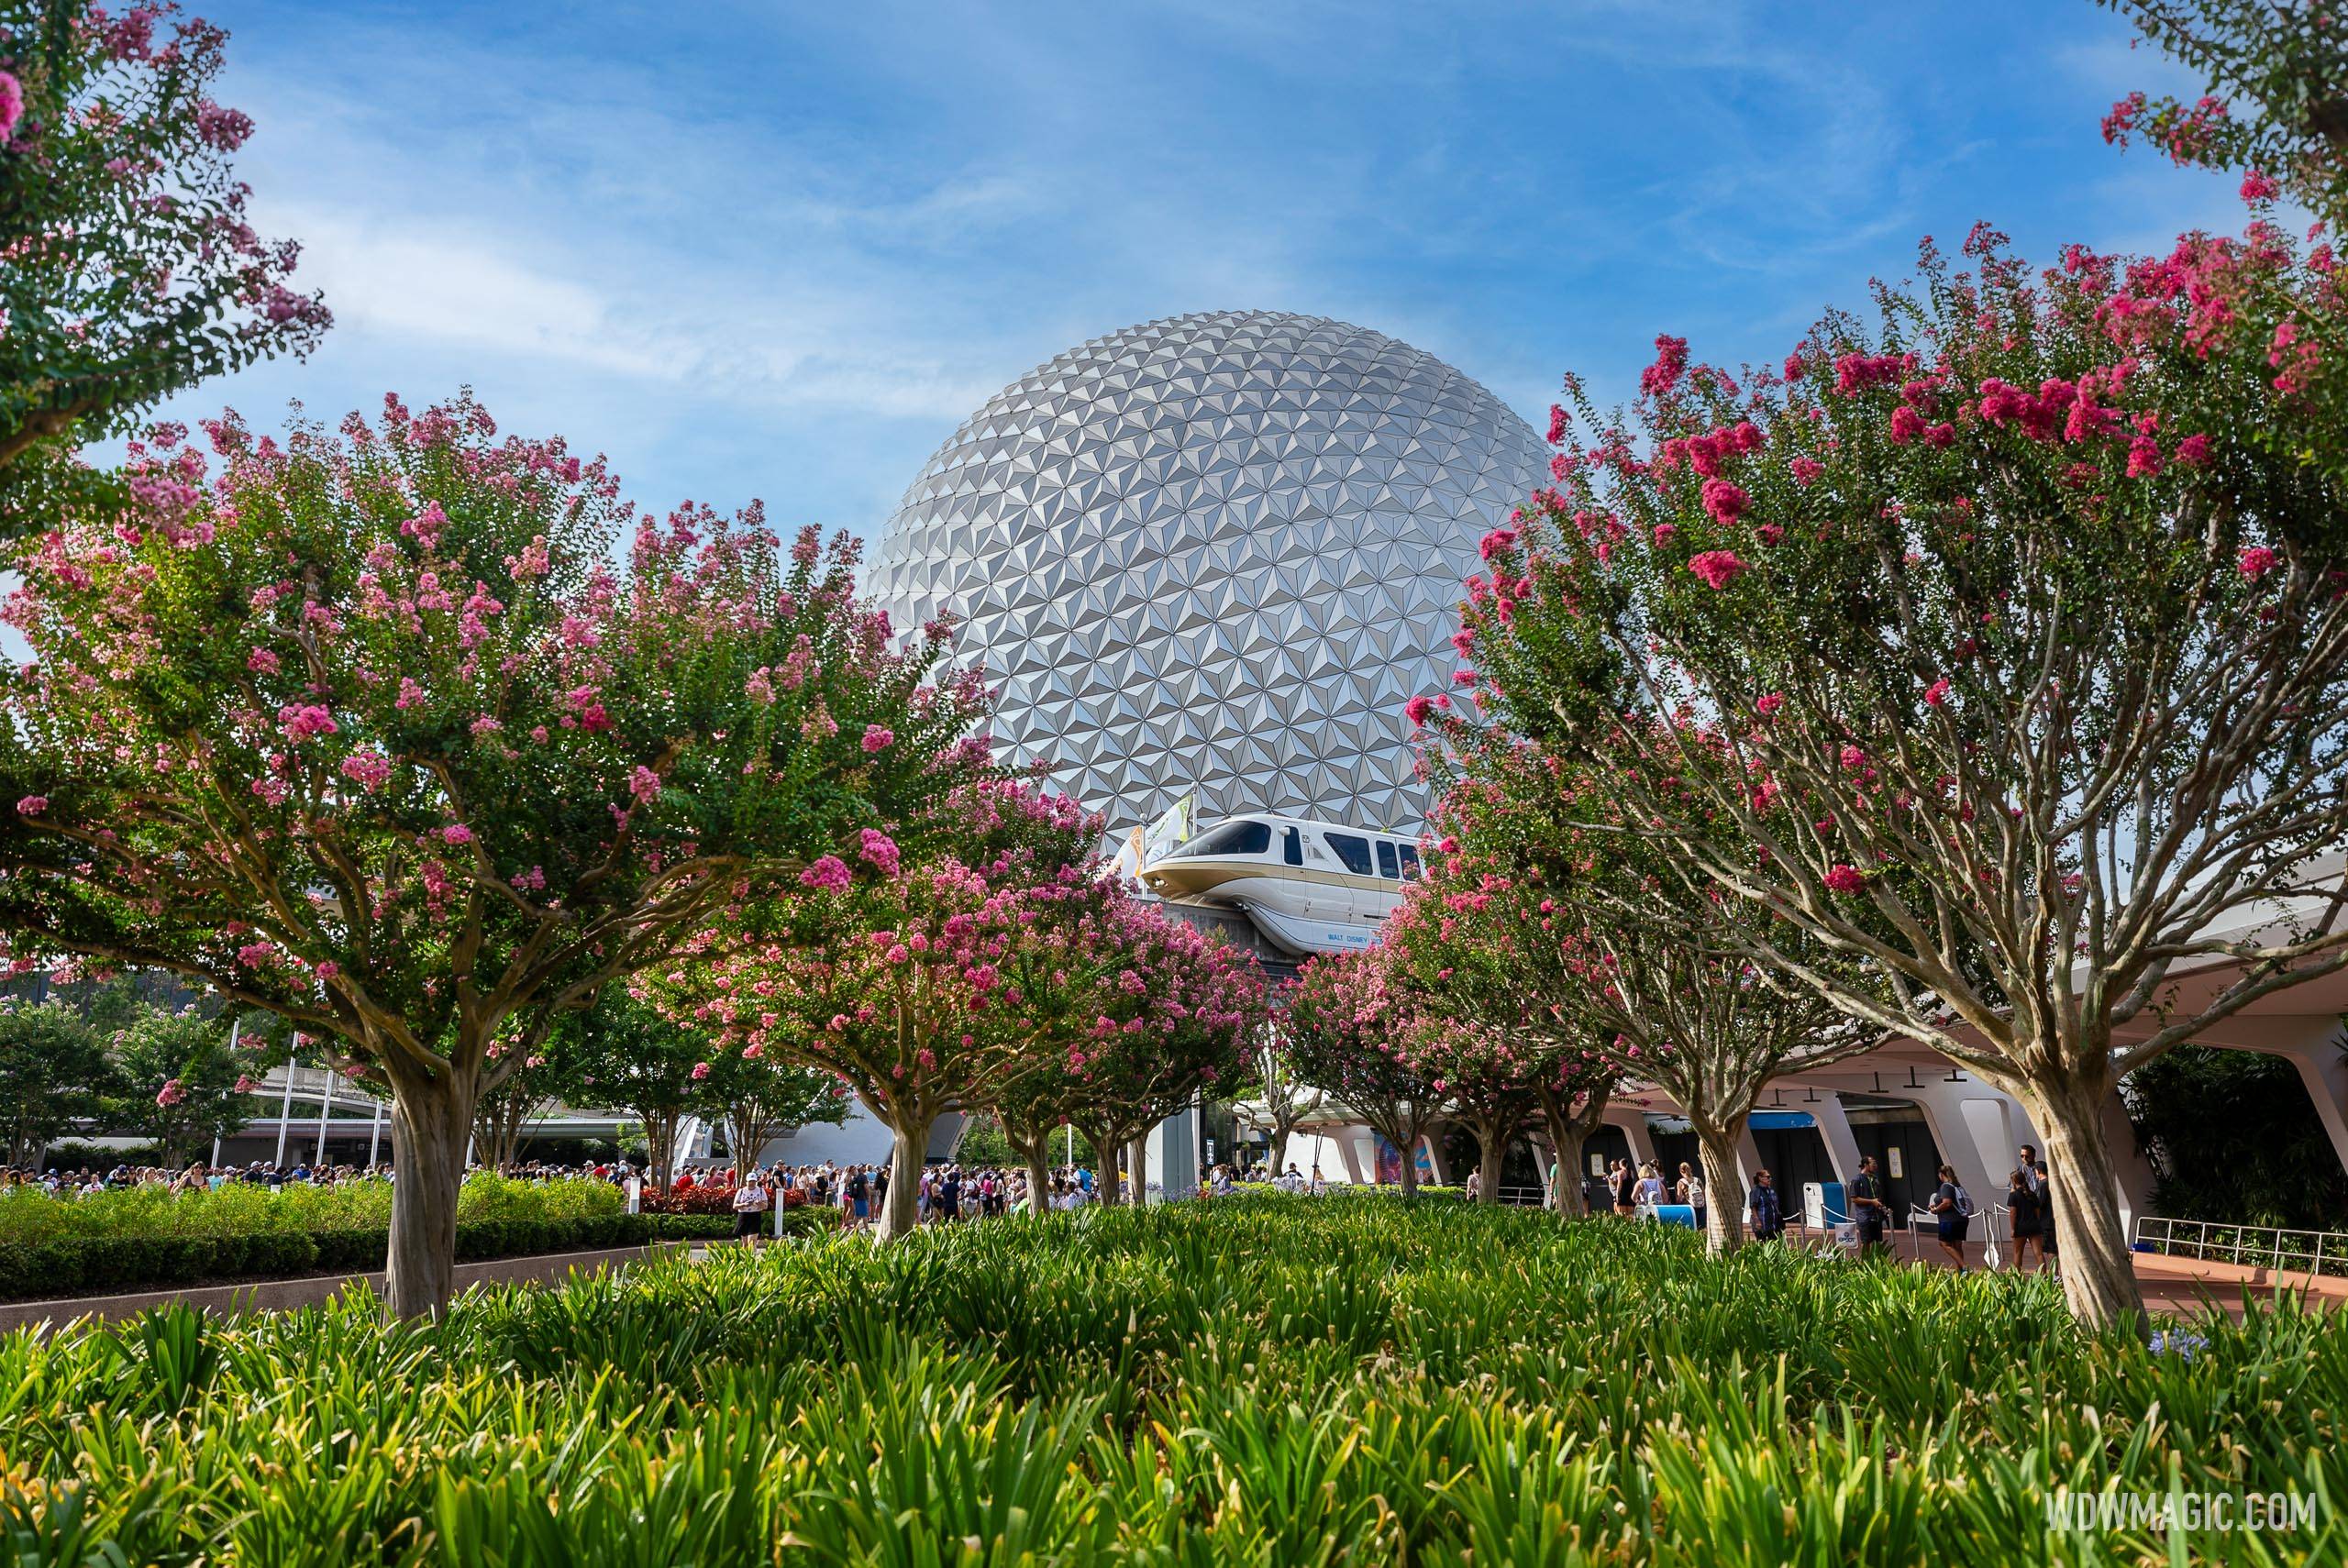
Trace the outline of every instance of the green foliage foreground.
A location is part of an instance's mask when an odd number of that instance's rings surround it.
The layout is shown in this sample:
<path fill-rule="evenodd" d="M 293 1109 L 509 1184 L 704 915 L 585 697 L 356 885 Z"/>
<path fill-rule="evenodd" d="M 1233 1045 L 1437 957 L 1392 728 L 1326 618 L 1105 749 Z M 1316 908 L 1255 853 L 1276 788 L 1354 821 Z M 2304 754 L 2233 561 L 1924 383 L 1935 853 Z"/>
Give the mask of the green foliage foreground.
<path fill-rule="evenodd" d="M 105 1331 L 0 1341 L 0 1529 L 14 1561 L 300 1563 L 1098 1562 L 2007 1563 L 2210 1560 L 2208 1543 L 2045 1532 L 2043 1498 L 2051 1487 L 2303 1493 L 2316 1498 L 2318 1532 L 2228 1538 L 2233 1562 L 2339 1561 L 2348 1476 L 2338 1417 L 2348 1406 L 2348 1320 L 2286 1309 L 2211 1326 L 2190 1355 L 2074 1328 L 2050 1282 L 1864 1268 L 1762 1247 L 1713 1262 L 1685 1231 L 1429 1201 L 1225 1199 L 1142 1212 L 1097 1210 L 924 1232 L 882 1251 L 856 1237 L 462 1299 L 440 1326 L 381 1325 L 371 1302 L 222 1326 L 179 1314 Z"/>

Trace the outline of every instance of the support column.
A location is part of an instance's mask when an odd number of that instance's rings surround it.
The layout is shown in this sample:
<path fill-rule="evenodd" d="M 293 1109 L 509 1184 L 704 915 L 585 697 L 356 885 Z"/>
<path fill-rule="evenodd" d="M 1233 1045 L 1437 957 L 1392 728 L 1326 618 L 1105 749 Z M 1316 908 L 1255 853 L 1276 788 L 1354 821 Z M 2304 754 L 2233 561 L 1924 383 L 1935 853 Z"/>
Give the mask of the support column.
<path fill-rule="evenodd" d="M 2348 1167 L 2348 1055 L 2338 1048 L 2332 1031 L 2328 1028 L 2320 1043 L 2287 1053 L 2298 1071 L 2343 1167 Z"/>
<path fill-rule="evenodd" d="M 1370 1178 L 1365 1178 L 1360 1151 L 1363 1135 L 1349 1129 L 1340 1129 L 1338 1135 L 1326 1139 L 1335 1145 L 1348 1182 L 1355 1185 L 1364 1184 L 1366 1179 L 1374 1179 L 1374 1165 Z"/>
<path fill-rule="evenodd" d="M 1811 1114 L 1822 1141 L 1836 1180 L 1846 1185 L 1857 1177 L 1861 1154 L 1846 1114 L 1837 1094 L 1830 1090 L 1821 1095 L 1818 1103 L 1800 1106 Z"/>
<path fill-rule="evenodd" d="M 1755 1174 L 1765 1166 L 1748 1120 L 1746 1126 L 1741 1131 L 1736 1146 L 1737 1165 L 1740 1179 L 1748 1190 L 1754 1186 Z M 1735 1194 L 1740 1205 L 1744 1201 L 1745 1193 Z"/>
<path fill-rule="evenodd" d="M 1657 1158 L 1655 1143 L 1644 1112 L 1636 1108 L 1625 1108 L 1620 1111 L 1610 1109 L 1603 1118 L 1604 1124 L 1615 1126 L 1624 1132 L 1634 1165 L 1655 1162 Z"/>
<path fill-rule="evenodd" d="M 1423 1136 L 1422 1140 L 1427 1154 L 1430 1166 L 1436 1185 L 1452 1186 L 1438 1136 L 1431 1133 Z M 1414 1152 L 1406 1152 L 1404 1156 L 1407 1160 L 1415 1157 Z"/>
<path fill-rule="evenodd" d="M 1957 1083 L 1936 1077 L 1917 1088 L 1900 1084 L 1887 1087 L 1886 1095 L 1912 1101 L 1922 1110 L 1942 1159 L 1953 1166 L 1979 1209 L 2001 1200 L 2019 1145 L 2030 1140 L 2027 1118 L 2013 1099 L 1968 1075 Z M 2112 1149 L 2116 1164 L 2133 1154 L 2133 1141 L 2121 1114 L 2120 1141 Z M 1912 1173 L 1909 1187 L 1917 1193 L 1930 1191 L 1932 1172 Z M 2119 1110 L 2116 1093 L 2112 1111 Z"/>
<path fill-rule="evenodd" d="M 2155 1173 L 2138 1147 L 2133 1128 L 2127 1114 L 2124 1099 L 2115 1086 L 2103 1109 L 2103 1131 L 2119 1186 L 2120 1216 L 2124 1236 L 2132 1242 L 2136 1218 L 2149 1214 Z M 2036 1142 L 2035 1135 L 2016 1141 Z M 2000 1189 L 2006 1172 L 1999 1172 Z"/>

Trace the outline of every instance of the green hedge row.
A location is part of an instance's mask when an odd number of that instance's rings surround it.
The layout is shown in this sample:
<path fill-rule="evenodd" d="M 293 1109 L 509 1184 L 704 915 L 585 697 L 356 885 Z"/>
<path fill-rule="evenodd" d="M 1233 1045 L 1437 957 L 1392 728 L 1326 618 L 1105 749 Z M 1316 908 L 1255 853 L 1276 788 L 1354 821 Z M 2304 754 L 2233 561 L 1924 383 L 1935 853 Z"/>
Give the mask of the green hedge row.
<path fill-rule="evenodd" d="M 383 1229 L 351 1228 L 305 1231 L 267 1231 L 216 1236 L 138 1235 L 70 1238 L 31 1244 L 0 1245 L 0 1300 L 41 1299 L 117 1294 L 199 1284 L 288 1276 L 320 1271 L 370 1272 L 382 1267 L 389 1235 Z M 704 1240 L 733 1235 L 732 1216 L 629 1215 L 623 1213 L 553 1220 L 498 1219 L 459 1225 L 456 1253 L 460 1263 L 644 1244 L 656 1240 Z"/>

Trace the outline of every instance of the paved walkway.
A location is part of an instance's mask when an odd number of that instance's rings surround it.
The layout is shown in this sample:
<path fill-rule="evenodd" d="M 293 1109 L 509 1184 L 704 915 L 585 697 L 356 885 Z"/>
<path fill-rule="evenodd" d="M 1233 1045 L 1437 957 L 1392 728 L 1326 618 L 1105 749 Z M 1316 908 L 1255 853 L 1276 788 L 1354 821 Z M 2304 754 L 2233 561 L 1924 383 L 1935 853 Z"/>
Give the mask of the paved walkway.
<path fill-rule="evenodd" d="M 2132 1255 L 2136 1275 L 2149 1309 L 2182 1317 L 2197 1316 L 2219 1309 L 2240 1320 L 2245 1297 L 2270 1303 L 2279 1289 L 2304 1292 L 2312 1304 L 2328 1309 L 2348 1306 L 2348 1278 L 2187 1257 L 2139 1253 Z M 1954 1267 L 1928 1231 L 1911 1238 L 1906 1232 L 1895 1232 L 1894 1249 L 1900 1262 L 1944 1269 Z M 1985 1244 L 1977 1240 L 1966 1244 L 1966 1268 L 1985 1267 Z M 2013 1267 L 2010 1243 L 2003 1243 L 2001 1267 Z"/>

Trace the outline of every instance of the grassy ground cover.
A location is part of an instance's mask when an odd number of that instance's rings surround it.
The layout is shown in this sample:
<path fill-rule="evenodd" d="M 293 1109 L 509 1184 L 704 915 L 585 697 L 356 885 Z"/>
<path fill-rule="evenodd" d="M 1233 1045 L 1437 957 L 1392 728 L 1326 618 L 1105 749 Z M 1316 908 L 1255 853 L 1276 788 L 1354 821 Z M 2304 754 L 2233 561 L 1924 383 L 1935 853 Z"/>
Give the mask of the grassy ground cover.
<path fill-rule="evenodd" d="M 859 1236 L 467 1298 L 437 1328 L 382 1327 L 366 1303 L 225 1325 L 165 1314 L 115 1331 L 0 1340 L 0 1529 L 17 1562 L 583 1563 L 1297 1563 L 1780 1564 L 2341 1561 L 2347 1486 L 2348 1316 L 2257 1311 L 2162 1349 L 2072 1328 L 2050 1282 L 1856 1266 L 1763 1249 L 1718 1264 L 1673 1229 L 1356 1197 L 1249 1199 L 963 1226 L 879 1252 Z M 2042 1499 L 2056 1486 L 2311 1496 L 2315 1530 L 2216 1540 L 2047 1532 Z"/>

